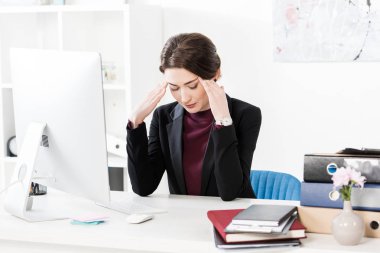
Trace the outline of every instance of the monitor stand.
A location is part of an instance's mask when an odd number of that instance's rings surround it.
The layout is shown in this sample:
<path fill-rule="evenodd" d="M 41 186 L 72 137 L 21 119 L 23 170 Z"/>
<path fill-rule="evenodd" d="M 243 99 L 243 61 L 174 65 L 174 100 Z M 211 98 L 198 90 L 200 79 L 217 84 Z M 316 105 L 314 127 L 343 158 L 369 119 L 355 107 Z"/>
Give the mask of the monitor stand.
<path fill-rule="evenodd" d="M 33 178 L 37 173 L 37 169 L 35 164 L 41 142 L 42 135 L 46 127 L 46 123 L 33 122 L 30 123 L 25 135 L 14 171 L 11 181 L 11 185 L 6 193 L 4 204 L 5 210 L 11 214 L 18 217 L 31 222 L 63 219 L 67 218 L 57 213 L 53 210 L 45 210 L 45 208 L 33 210 L 33 197 L 29 196 L 31 183 Z"/>

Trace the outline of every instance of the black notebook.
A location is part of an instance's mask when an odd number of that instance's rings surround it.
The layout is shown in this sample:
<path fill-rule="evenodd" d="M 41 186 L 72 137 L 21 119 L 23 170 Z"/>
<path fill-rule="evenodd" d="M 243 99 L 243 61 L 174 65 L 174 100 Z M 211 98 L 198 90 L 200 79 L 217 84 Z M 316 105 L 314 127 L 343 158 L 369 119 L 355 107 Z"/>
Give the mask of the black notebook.
<path fill-rule="evenodd" d="M 238 225 L 242 225 L 263 226 L 274 227 L 278 226 L 288 219 L 293 213 L 297 211 L 296 206 L 278 205 L 264 205 L 254 204 L 237 214 L 232 220 L 232 224 Z"/>

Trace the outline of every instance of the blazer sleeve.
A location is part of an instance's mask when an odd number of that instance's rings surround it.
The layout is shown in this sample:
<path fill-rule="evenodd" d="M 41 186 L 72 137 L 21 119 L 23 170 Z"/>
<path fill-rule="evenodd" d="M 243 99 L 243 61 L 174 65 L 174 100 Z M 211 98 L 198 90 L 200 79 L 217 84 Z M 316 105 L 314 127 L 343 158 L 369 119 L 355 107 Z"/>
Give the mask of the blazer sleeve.
<path fill-rule="evenodd" d="M 214 172 L 218 190 L 220 196 L 225 202 L 236 198 L 250 185 L 249 178 L 254 150 L 255 150 L 261 124 L 261 110 L 257 107 L 248 107 L 243 112 L 240 120 L 232 125 L 213 131 L 212 136 L 214 144 L 214 150 L 215 168 Z"/>
<path fill-rule="evenodd" d="M 155 109 L 151 123 L 149 140 L 148 140 L 146 127 L 145 123 L 143 123 L 135 129 L 131 129 L 127 126 L 127 142 L 128 164 L 128 171 L 130 178 L 133 191 L 140 196 L 146 196 L 152 194 L 157 189 L 165 170 L 161 148 L 159 134 L 159 119 L 157 111 Z"/>

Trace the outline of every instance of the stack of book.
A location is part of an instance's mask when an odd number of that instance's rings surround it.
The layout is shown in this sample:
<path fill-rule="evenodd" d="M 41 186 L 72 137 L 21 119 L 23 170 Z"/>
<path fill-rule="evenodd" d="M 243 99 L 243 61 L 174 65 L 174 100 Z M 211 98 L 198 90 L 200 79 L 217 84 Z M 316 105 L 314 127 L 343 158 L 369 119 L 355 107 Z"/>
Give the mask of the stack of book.
<path fill-rule="evenodd" d="M 378 197 L 380 193 L 380 152 L 371 150 L 366 150 L 346 149 L 335 154 L 308 154 L 304 156 L 304 181 L 301 185 L 301 197 L 300 202 L 301 206 L 298 209 L 300 218 L 302 222 L 307 228 L 307 232 L 327 233 L 331 233 L 331 222 L 334 217 L 339 214 L 343 206 L 343 202 L 336 194 L 332 194 L 333 189 L 332 176 L 337 168 L 350 166 L 359 171 L 367 179 L 363 189 L 357 188 L 353 188 L 351 194 L 351 204 L 354 210 L 364 219 L 366 228 L 364 233 L 368 237 L 380 237 L 380 223 L 380 198 Z"/>
<path fill-rule="evenodd" d="M 260 205 L 252 205 L 246 209 L 214 210 L 208 211 L 207 215 L 214 227 L 214 236 L 216 248 L 257 248 L 287 246 L 300 246 L 300 238 L 305 238 L 305 228 L 297 218 L 297 208 L 294 206 L 270 205 Z"/>

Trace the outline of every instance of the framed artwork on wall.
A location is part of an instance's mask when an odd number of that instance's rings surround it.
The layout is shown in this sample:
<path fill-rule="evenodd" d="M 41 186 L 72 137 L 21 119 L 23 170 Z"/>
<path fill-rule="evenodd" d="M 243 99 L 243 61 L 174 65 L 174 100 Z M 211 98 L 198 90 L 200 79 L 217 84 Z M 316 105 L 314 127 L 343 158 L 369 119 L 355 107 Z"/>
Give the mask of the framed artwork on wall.
<path fill-rule="evenodd" d="M 380 1 L 376 0 L 273 0 L 273 53 L 275 61 L 284 62 L 332 62 L 337 61 L 341 62 L 358 61 L 380 61 Z"/>

